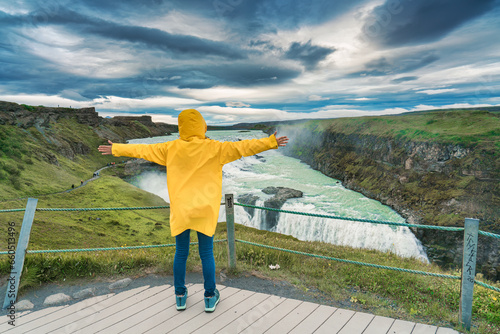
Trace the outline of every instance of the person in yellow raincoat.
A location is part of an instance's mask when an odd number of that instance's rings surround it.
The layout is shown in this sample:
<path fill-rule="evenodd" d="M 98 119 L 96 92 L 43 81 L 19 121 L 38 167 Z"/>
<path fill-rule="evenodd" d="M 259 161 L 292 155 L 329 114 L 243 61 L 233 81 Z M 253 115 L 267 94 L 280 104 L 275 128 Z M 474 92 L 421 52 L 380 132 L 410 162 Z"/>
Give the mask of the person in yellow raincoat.
<path fill-rule="evenodd" d="M 174 259 L 174 281 L 177 309 L 182 310 L 186 308 L 187 290 L 185 286 L 186 263 L 189 252 L 190 230 L 197 231 L 199 243 L 199 252 L 202 263 L 205 293 L 205 312 L 213 312 L 220 298 L 215 282 L 215 265 L 213 253 L 213 240 L 218 218 L 222 193 L 222 167 L 226 164 L 245 156 L 250 156 L 271 149 L 276 149 L 280 146 L 285 146 L 289 139 L 285 136 L 276 138 L 276 132 L 267 138 L 246 140 L 235 142 L 220 142 L 206 138 L 207 125 L 201 114 L 196 109 L 188 109 L 181 112 L 178 117 L 179 139 L 169 142 L 154 144 L 115 144 L 108 140 L 110 145 L 99 145 L 99 151 L 103 154 L 140 158 L 166 166 L 167 172 L 167 184 L 170 200 L 170 222 L 171 234 L 176 237 L 176 251 Z"/>

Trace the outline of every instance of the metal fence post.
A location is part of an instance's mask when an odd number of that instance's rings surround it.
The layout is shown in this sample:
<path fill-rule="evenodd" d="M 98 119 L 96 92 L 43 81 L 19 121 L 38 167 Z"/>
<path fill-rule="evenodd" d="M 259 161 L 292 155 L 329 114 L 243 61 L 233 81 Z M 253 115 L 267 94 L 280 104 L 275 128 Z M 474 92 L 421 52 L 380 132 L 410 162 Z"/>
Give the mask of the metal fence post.
<path fill-rule="evenodd" d="M 472 314 L 473 292 L 475 277 L 476 264 L 478 237 L 479 221 L 478 219 L 465 218 L 464 234 L 463 255 L 461 286 L 460 309 L 459 313 L 461 315 L 459 320 L 466 329 L 470 331 Z"/>
<path fill-rule="evenodd" d="M 10 259 L 11 267 L 10 275 L 8 279 L 5 298 L 3 306 L 3 309 L 9 308 L 13 308 L 17 298 L 18 290 L 19 285 L 24 263 L 26 251 L 29 241 L 30 234 L 38 200 L 33 198 L 29 198 L 27 204 L 16 249 L 13 250 L 14 260 Z M 11 255 L 11 250 L 9 246 L 9 255 Z"/>
<path fill-rule="evenodd" d="M 235 237 L 234 216 L 234 201 L 233 194 L 226 194 L 225 197 L 226 222 L 227 228 L 227 235 L 228 257 L 228 264 L 230 269 L 235 269 L 236 267 Z"/>

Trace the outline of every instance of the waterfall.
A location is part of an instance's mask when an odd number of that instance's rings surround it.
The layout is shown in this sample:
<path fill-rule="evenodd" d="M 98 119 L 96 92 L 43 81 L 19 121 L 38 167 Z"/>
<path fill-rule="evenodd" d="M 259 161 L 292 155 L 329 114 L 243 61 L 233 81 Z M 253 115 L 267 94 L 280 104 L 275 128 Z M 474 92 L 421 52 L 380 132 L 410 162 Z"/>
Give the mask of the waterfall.
<path fill-rule="evenodd" d="M 250 194 L 258 198 L 254 205 L 261 206 L 272 196 L 264 194 L 261 190 L 269 186 L 286 187 L 302 191 L 305 197 L 287 200 L 281 208 L 285 210 L 367 219 L 400 222 L 404 222 L 403 218 L 390 208 L 374 200 L 368 199 L 361 194 L 344 188 L 340 182 L 324 175 L 296 159 L 284 156 L 277 150 L 270 150 L 255 156 L 245 157 L 224 166 L 223 173 L 223 190 L 221 195 L 228 193 L 234 194 L 234 199 L 237 203 L 239 195 Z M 425 251 L 420 242 L 408 228 L 333 219 L 327 219 L 291 214 L 279 213 L 278 223 L 272 228 L 274 232 L 290 235 L 305 241 L 318 241 L 337 245 L 391 252 L 403 257 L 412 257 L 428 262 Z M 266 225 L 264 220 L 266 216 L 260 208 L 247 210 L 243 207 L 235 205 L 235 223 L 259 229 Z M 165 175 L 146 175 L 135 184 L 143 189 L 157 194 L 168 201 Z M 208 137 L 218 140 L 234 140 L 234 136 L 246 139 L 265 136 L 262 132 L 240 133 L 233 131 L 209 131 Z M 176 139 L 171 136 L 136 140 L 135 143 L 150 143 L 161 142 Z M 226 221 L 223 205 L 219 215 L 219 222 Z"/>
<path fill-rule="evenodd" d="M 413 257 L 425 263 L 429 262 L 422 245 L 407 227 L 393 227 L 386 225 L 368 223 L 306 216 L 294 214 L 280 213 L 278 223 L 274 232 L 293 236 L 304 241 L 319 241 L 336 245 L 377 250 L 384 252 L 390 252 L 402 257 Z M 235 206 L 235 221 L 244 225 L 260 229 L 261 226 L 265 226 L 263 210 L 255 209 L 254 214 L 250 215 L 243 207 Z M 281 209 L 286 210 L 328 215 L 329 213 L 316 209 L 310 204 L 305 205 L 296 200 L 290 200 L 290 203 L 285 203 Z M 263 199 L 257 201 L 256 206 L 263 206 Z"/>
<path fill-rule="evenodd" d="M 403 257 L 414 257 L 427 263 L 427 257 L 421 244 L 407 227 L 393 227 L 386 225 L 368 223 L 325 218 L 312 217 L 293 214 L 280 213 L 278 224 L 276 228 L 276 232 L 293 236 L 301 240 L 310 241 L 319 241 L 344 246 L 378 250 L 384 252 L 391 252 Z M 309 205 L 304 205 L 300 203 L 285 203 L 282 209 L 321 214 L 329 214 L 319 210 L 315 210 Z"/>

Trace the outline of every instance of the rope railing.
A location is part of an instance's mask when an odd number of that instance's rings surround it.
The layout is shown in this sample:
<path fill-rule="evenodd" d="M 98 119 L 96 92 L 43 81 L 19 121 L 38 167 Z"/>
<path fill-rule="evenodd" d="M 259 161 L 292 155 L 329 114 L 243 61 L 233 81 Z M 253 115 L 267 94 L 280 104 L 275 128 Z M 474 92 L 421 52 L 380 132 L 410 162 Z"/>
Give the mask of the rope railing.
<path fill-rule="evenodd" d="M 389 225 L 410 227 L 426 229 L 431 229 L 449 231 L 462 231 L 465 229 L 462 227 L 455 227 L 437 226 L 431 225 L 413 224 L 392 222 L 350 217 L 327 215 L 295 211 L 278 209 L 274 208 L 264 207 L 240 203 L 235 202 L 234 205 L 251 208 L 277 212 L 284 213 L 294 214 L 313 217 L 344 220 L 351 221 L 364 222 L 368 223 Z M 488 232 L 483 231 L 479 231 L 479 234 L 491 237 L 500 239 L 500 235 Z"/>
<path fill-rule="evenodd" d="M 474 283 L 481 286 L 495 291 L 500 292 L 500 288 L 495 287 L 487 284 L 483 282 L 476 280 L 474 280 Z"/>
<path fill-rule="evenodd" d="M 313 257 L 321 259 L 330 260 L 340 262 L 381 269 L 393 270 L 412 274 L 416 274 L 435 277 L 444 278 L 457 279 L 461 279 L 461 276 L 449 275 L 434 273 L 418 270 L 408 269 L 395 267 L 383 266 L 378 264 L 368 263 L 343 259 L 339 259 L 334 257 L 314 254 L 283 248 L 259 244 L 257 243 L 243 240 L 235 239 L 235 241 L 244 244 L 276 250 L 280 251 L 299 255 L 303 255 Z M 500 292 L 500 288 L 493 286 L 477 280 L 474 280 L 474 283 L 488 289 Z"/>
<path fill-rule="evenodd" d="M 283 213 L 295 214 L 299 215 L 322 218 L 343 220 L 350 221 L 364 222 L 368 223 L 410 227 L 416 228 L 441 230 L 450 231 L 463 231 L 464 227 L 452 227 L 416 224 L 401 223 L 395 222 L 375 220 L 331 215 L 327 215 L 304 212 L 278 209 L 274 208 L 264 207 L 234 202 L 234 204 L 243 207 L 258 209 Z M 134 207 L 97 208 L 37 208 L 36 211 L 62 212 L 65 211 L 108 211 L 131 210 L 167 209 L 171 207 L 168 205 L 166 206 Z M 479 234 L 490 237 L 500 239 L 500 235 L 480 230 Z M 25 211 L 25 208 L 21 208 L 17 209 L 4 209 L 0 210 L 0 213 L 17 212 L 21 212 Z"/>
<path fill-rule="evenodd" d="M 480 230 L 477 232 L 481 235 L 487 236 L 495 238 L 500 239 L 500 235 L 498 234 L 496 234 Z"/>
<path fill-rule="evenodd" d="M 401 223 L 368 219 L 329 215 L 278 209 L 234 202 L 234 204 L 243 207 L 258 209 L 277 212 L 322 218 L 344 220 L 396 226 L 402 226 L 427 229 L 431 229 L 449 231 L 463 231 L 464 227 L 450 227 L 415 224 Z M 460 276 L 447 275 L 386 266 L 324 256 L 259 244 L 243 240 L 235 239 L 235 241 L 246 244 L 302 255 L 353 264 L 377 268 L 438 277 L 456 279 L 460 279 Z M 77 252 L 140 249 L 170 247 L 176 246 L 174 244 L 165 244 L 161 245 L 132 246 L 120 247 L 91 248 L 73 249 L 45 250 L 26 250 L 27 254 Z M 164 206 L 126 207 L 96 208 L 36 208 L 35 211 L 48 212 L 81 211 L 110 211 L 133 210 L 167 209 L 171 207 L 167 205 Z M 479 230 L 479 234 L 495 238 L 500 238 L 500 235 Z M 477 284 L 496 291 L 500 291 L 498 288 L 486 284 L 482 282 L 476 281 Z M 25 211 L 27 209 L 6 209 L 0 210 L 0 213 Z M 213 242 L 225 242 L 229 240 L 223 239 L 221 240 L 216 240 Z M 0 255 L 9 254 L 5 251 L 1 251 Z M 190 243 L 194 245 L 198 243 Z"/>
<path fill-rule="evenodd" d="M 28 250 L 25 252 L 29 254 L 52 253 L 80 252 L 102 251 L 121 250 L 143 249 L 154 248 L 174 247 L 176 244 L 162 244 L 160 245 L 152 245 L 130 246 L 111 247 L 99 248 L 94 248 L 72 249 L 45 250 Z M 228 239 L 221 239 L 219 240 L 213 240 L 214 243 L 226 242 Z M 197 245 L 199 242 L 191 242 L 190 245 Z M 4 251 L 0 253 L 0 255 L 8 254 L 8 252 Z"/>
<path fill-rule="evenodd" d="M 169 204 L 168 206 L 162 206 L 140 207 L 126 207 L 104 208 L 37 208 L 37 211 L 50 211 L 54 212 L 59 211 L 112 211 L 133 210 L 142 210 L 159 209 L 163 209 L 170 208 Z"/>
<path fill-rule="evenodd" d="M 36 211 L 49 211 L 53 212 L 72 211 L 109 211 L 132 210 L 139 210 L 162 209 L 166 209 L 171 207 L 168 205 L 166 206 L 161 206 L 139 207 L 126 207 L 104 208 L 36 208 Z M 27 210 L 25 209 L 6 209 L 4 210 L 0 210 L 0 213 L 7 212 L 18 212 Z"/>
<path fill-rule="evenodd" d="M 326 256 L 297 251 L 266 245 L 256 243 L 243 240 L 235 239 L 235 241 L 241 243 L 264 248 L 286 252 L 294 254 L 307 256 L 317 258 L 358 265 L 376 268 L 396 271 L 415 274 L 451 279 L 461 279 L 461 276 L 449 275 L 422 271 L 388 266 L 374 264 L 357 261 L 342 259 Z M 495 291 L 500 292 L 500 288 L 495 287 L 480 281 L 476 280 L 474 282 L 478 285 Z"/>
<path fill-rule="evenodd" d="M 271 208 L 233 202 L 233 194 L 226 194 L 225 199 L 227 232 L 227 239 L 215 240 L 216 243 L 227 242 L 228 250 L 228 260 L 229 268 L 235 268 L 236 262 L 235 242 L 300 255 L 374 268 L 435 277 L 461 280 L 460 317 L 462 323 L 466 329 L 470 329 L 473 299 L 473 286 L 476 284 L 500 293 L 500 289 L 475 279 L 475 269 L 477 246 L 477 238 L 479 234 L 486 236 L 500 239 L 500 235 L 478 230 L 479 223 L 477 219 L 466 219 L 464 227 L 450 227 L 403 223 L 330 215 L 319 214 Z M 448 231 L 464 231 L 464 237 L 467 236 L 468 247 L 464 249 L 464 266 L 462 270 L 462 276 L 448 275 L 417 270 L 387 266 L 320 255 L 255 243 L 234 238 L 234 205 L 250 208 L 314 217 L 388 225 Z M 3 309 L 15 303 L 20 280 L 18 274 L 23 271 L 24 259 L 26 254 L 60 253 L 144 249 L 167 247 L 173 247 L 175 244 L 112 247 L 98 248 L 43 250 L 27 250 L 29 236 L 36 211 L 46 212 L 69 211 L 105 211 L 136 210 L 167 209 L 171 206 L 124 207 L 104 208 L 36 208 L 37 199 L 29 198 L 26 209 L 1 209 L 0 213 L 25 211 L 24 218 L 19 239 L 17 252 L 12 253 L 5 251 L 0 253 L 0 255 L 7 255 L 11 258 L 11 277 L 15 278 L 12 286 L 14 294 L 6 293 Z M 191 245 L 198 244 L 192 241 Z M 467 261 L 467 269 L 465 262 L 466 257 Z"/>
<path fill-rule="evenodd" d="M 448 275 L 421 271 L 401 268 L 380 265 L 362 262 L 343 259 L 320 255 L 297 251 L 266 245 L 256 243 L 237 239 L 235 241 L 242 243 L 251 245 L 290 253 L 294 254 L 303 255 L 316 258 L 331 260 L 346 263 L 359 265 L 382 269 L 392 270 L 397 271 L 415 274 L 418 274 L 443 278 L 458 279 L 462 278 L 460 276 Z"/>
<path fill-rule="evenodd" d="M 427 225 L 400 223 L 357 218 L 329 215 L 311 213 L 287 210 L 257 206 L 253 205 L 234 202 L 233 204 L 238 206 L 264 210 L 285 213 L 301 215 L 313 217 L 344 220 L 397 226 L 401 226 L 448 231 L 464 231 L 464 227 L 448 227 Z M 302 255 L 318 258 L 326 259 L 341 262 L 377 268 L 404 272 L 444 278 L 457 279 L 461 279 L 461 276 L 447 275 L 407 269 L 380 265 L 330 257 L 280 248 L 272 246 L 259 244 L 247 241 L 236 239 L 234 241 L 255 246 L 287 252 Z M 474 283 L 486 288 L 499 292 L 500 292 L 499 288 L 487 284 L 474 279 Z M 479 234 L 495 238 L 500 238 L 500 235 L 483 231 L 478 231 Z"/>

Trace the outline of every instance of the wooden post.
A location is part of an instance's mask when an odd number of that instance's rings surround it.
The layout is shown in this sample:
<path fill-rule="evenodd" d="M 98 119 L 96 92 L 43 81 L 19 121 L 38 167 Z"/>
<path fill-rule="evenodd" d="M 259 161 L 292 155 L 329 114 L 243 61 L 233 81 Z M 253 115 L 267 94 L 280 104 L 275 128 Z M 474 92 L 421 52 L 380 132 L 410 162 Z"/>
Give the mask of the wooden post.
<path fill-rule="evenodd" d="M 233 194 L 226 194 L 225 197 L 226 222 L 227 228 L 227 235 L 228 257 L 228 264 L 230 269 L 235 269 L 236 267 L 235 239 L 234 215 L 234 203 Z"/>
<path fill-rule="evenodd" d="M 11 270 L 7 283 L 5 300 L 4 301 L 3 309 L 8 308 L 12 310 L 17 299 L 17 294 L 24 263 L 26 251 L 29 241 L 30 234 L 38 200 L 33 198 L 29 198 L 27 204 L 16 249 L 12 249 L 14 260 L 10 258 Z M 11 255 L 10 243 L 9 241 L 9 255 Z M 15 245 L 15 242 L 11 243 Z M 15 233 L 10 231 L 9 231 L 11 233 Z"/>
<path fill-rule="evenodd" d="M 465 329 L 470 330 L 471 326 L 473 296 L 473 292 L 475 277 L 477 250 L 479 224 L 479 220 L 477 219 L 465 218 L 464 234 L 463 255 L 461 286 L 460 308 L 459 312 L 460 316 L 459 320 Z"/>

